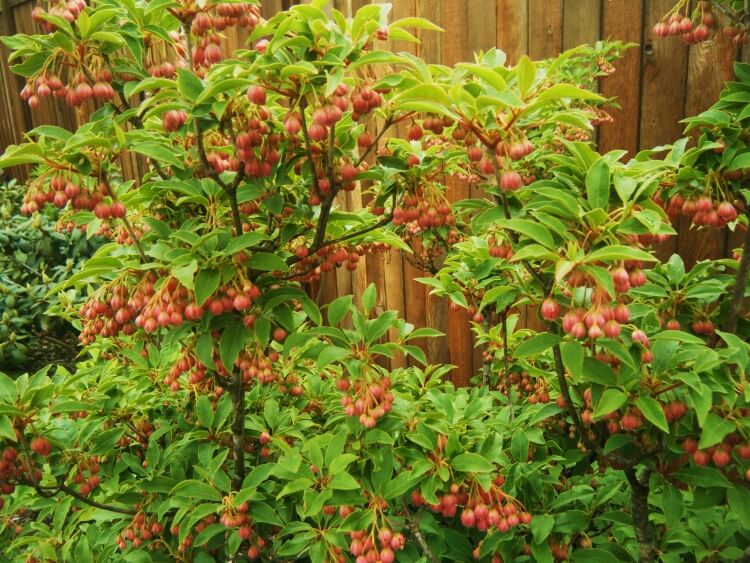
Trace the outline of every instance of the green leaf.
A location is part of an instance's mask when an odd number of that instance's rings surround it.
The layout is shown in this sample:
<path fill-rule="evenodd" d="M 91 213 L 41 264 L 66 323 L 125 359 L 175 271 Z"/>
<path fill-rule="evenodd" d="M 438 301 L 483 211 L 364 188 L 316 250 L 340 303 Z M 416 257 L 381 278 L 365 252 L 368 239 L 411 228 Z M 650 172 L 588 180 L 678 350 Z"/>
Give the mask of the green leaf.
<path fill-rule="evenodd" d="M 750 491 L 742 486 L 738 486 L 727 490 L 727 500 L 732 511 L 740 520 L 742 527 L 747 530 L 750 529 Z"/>
<path fill-rule="evenodd" d="M 170 496 L 177 496 L 209 500 L 220 502 L 222 499 L 222 495 L 215 489 L 206 483 L 193 479 L 187 479 L 189 480 L 182 481 L 170 491 Z"/>
<path fill-rule="evenodd" d="M 712 405 L 713 394 L 711 389 L 703 383 L 699 381 L 698 388 L 689 387 L 688 392 L 690 400 L 690 405 L 695 411 L 698 424 L 701 428 L 705 427 L 708 415 Z"/>
<path fill-rule="evenodd" d="M 662 408 L 658 401 L 650 397 L 643 396 L 636 399 L 636 405 L 641 411 L 645 418 L 664 432 L 669 434 L 669 426 Z"/>
<path fill-rule="evenodd" d="M 358 481 L 350 474 L 342 471 L 334 474 L 328 484 L 328 487 L 334 490 L 357 490 L 362 488 L 362 484 Z"/>
<path fill-rule="evenodd" d="M 12 145 L 8 146 L 0 157 L 0 169 L 26 164 L 36 164 L 44 162 L 44 152 L 41 146 L 36 143 L 27 143 L 20 145 Z"/>
<path fill-rule="evenodd" d="M 328 469 L 330 474 L 335 474 L 346 469 L 350 464 L 359 459 L 356 455 L 349 453 L 345 453 L 340 455 L 333 459 L 329 465 Z"/>
<path fill-rule="evenodd" d="M 284 523 L 275 511 L 268 505 L 262 502 L 254 502 L 250 504 L 250 509 L 249 511 L 254 521 L 269 524 L 276 526 L 283 526 Z"/>
<path fill-rule="evenodd" d="M 586 186 L 587 199 L 592 209 L 601 208 L 605 210 L 609 208 L 610 186 L 610 170 L 607 161 L 601 156 L 592 166 L 588 171 L 585 182 Z"/>
<path fill-rule="evenodd" d="M 327 307 L 328 323 L 333 326 L 338 325 L 349 312 L 352 309 L 353 295 L 347 295 L 338 298 L 331 302 Z"/>
<path fill-rule="evenodd" d="M 667 526 L 670 528 L 678 525 L 684 512 L 684 505 L 681 492 L 669 483 L 665 482 L 663 485 L 662 499 L 662 508 Z"/>
<path fill-rule="evenodd" d="M 494 470 L 493 464 L 484 457 L 478 454 L 477 453 L 466 453 L 460 454 L 452 459 L 450 463 L 453 468 L 458 471 L 470 473 L 487 473 Z"/>
<path fill-rule="evenodd" d="M 526 463 L 528 455 L 529 440 L 525 430 L 518 429 L 514 433 L 511 440 L 511 454 L 516 462 L 521 463 Z"/>
<path fill-rule="evenodd" d="M 219 271 L 212 269 L 201 270 L 197 275 L 194 282 L 195 292 L 195 298 L 198 305 L 201 306 L 205 303 L 208 298 L 214 295 L 219 286 L 221 278 L 221 275 Z"/>
<path fill-rule="evenodd" d="M 519 91 L 522 97 L 527 94 L 535 79 L 536 75 L 536 67 L 534 62 L 530 60 L 528 56 L 523 55 L 516 66 L 517 79 Z"/>
<path fill-rule="evenodd" d="M 244 89 L 248 88 L 253 82 L 244 78 L 227 78 L 211 84 L 206 88 L 196 97 L 194 101 L 197 106 L 207 101 L 216 99 L 219 95 L 231 90 Z"/>
<path fill-rule="evenodd" d="M 180 94 L 188 100 L 194 102 L 201 94 L 204 90 L 203 82 L 192 72 L 185 69 L 177 69 L 177 84 Z"/>
<path fill-rule="evenodd" d="M 241 235 L 232 239 L 226 247 L 224 252 L 227 254 L 234 254 L 249 247 L 257 244 L 263 240 L 269 239 L 266 235 L 257 231 L 253 231 Z"/>
<path fill-rule="evenodd" d="M 728 488 L 734 488 L 734 485 L 717 469 L 709 467 L 686 466 L 672 474 L 673 480 L 680 481 L 688 485 L 709 488 L 715 487 Z"/>
<path fill-rule="evenodd" d="M 205 545 L 212 538 L 221 533 L 226 531 L 226 527 L 221 524 L 210 524 L 201 530 L 194 539 L 192 545 L 199 547 Z M 210 561 L 214 561 L 214 559 L 210 557 Z M 194 561 L 198 563 L 197 557 Z M 203 553 L 204 555 L 208 554 Z"/>
<path fill-rule="evenodd" d="M 742 169 L 750 168 L 750 152 L 744 152 L 742 153 L 736 154 L 727 168 L 727 171 L 732 171 Z"/>
<path fill-rule="evenodd" d="M 363 293 L 361 299 L 364 312 L 367 317 L 373 309 L 375 305 L 377 296 L 376 293 L 376 287 L 374 283 L 370 283 Z"/>
<path fill-rule="evenodd" d="M 0 418 L 0 437 L 3 437 L 13 442 L 17 441 L 17 437 L 13 426 L 12 421 L 9 416 L 2 415 Z"/>
<path fill-rule="evenodd" d="M 416 17 L 406 17 L 395 21 L 389 25 L 389 28 L 414 28 L 432 31 L 442 31 L 444 30 L 427 19 Z"/>
<path fill-rule="evenodd" d="M 551 250 L 558 250 L 550 231 L 540 224 L 530 220 L 524 219 L 511 219 L 509 220 L 502 220 L 497 222 L 499 227 L 508 229 L 519 233 L 546 247 Z"/>
<path fill-rule="evenodd" d="M 89 38 L 94 41 L 112 45 L 117 47 L 121 47 L 125 45 L 125 41 L 122 36 L 116 33 L 112 32 L 98 31 L 93 33 Z"/>
<path fill-rule="evenodd" d="M 332 363 L 348 357 L 352 354 L 352 351 L 348 349 L 336 346 L 325 346 L 318 357 L 317 364 L 318 371 L 327 367 Z"/>
<path fill-rule="evenodd" d="M 622 560 L 609 551 L 597 548 L 590 548 L 588 549 L 578 549 L 574 551 L 570 559 L 571 563 L 620 563 Z"/>
<path fill-rule="evenodd" d="M 184 161 L 172 150 L 161 144 L 154 142 L 145 141 L 133 143 L 131 147 L 133 151 L 148 157 L 161 164 L 168 164 L 180 170 L 184 169 Z"/>
<path fill-rule="evenodd" d="M 676 285 L 682 282 L 685 277 L 685 266 L 682 257 L 678 254 L 673 254 L 669 259 L 666 265 L 667 276 L 671 284 Z"/>
<path fill-rule="evenodd" d="M 551 100 L 556 100 L 566 98 L 582 100 L 588 100 L 605 101 L 599 94 L 578 87 L 570 84 L 556 84 L 542 91 L 535 101 L 540 102 Z"/>
<path fill-rule="evenodd" d="M 579 342 L 573 341 L 561 343 L 560 347 L 564 366 L 570 371 L 574 381 L 583 376 L 584 354 L 584 348 Z"/>
<path fill-rule="evenodd" d="M 722 442 L 726 436 L 735 430 L 735 425 L 731 422 L 710 411 L 702 428 L 702 432 L 699 444 L 699 449 L 705 449 Z"/>
<path fill-rule="evenodd" d="M 506 81 L 498 72 L 487 66 L 470 63 L 458 63 L 455 68 L 463 69 L 480 78 L 489 85 L 499 92 L 505 91 L 508 89 Z"/>
<path fill-rule="evenodd" d="M 251 255 L 247 262 L 247 267 L 259 271 L 280 271 L 285 272 L 289 271 L 289 267 L 284 260 L 275 254 L 263 252 L 259 252 Z"/>
<path fill-rule="evenodd" d="M 226 327 L 222 333 L 219 346 L 221 359 L 224 366 L 227 371 L 231 371 L 234 364 L 240 352 L 245 347 L 245 339 L 247 331 L 243 324 L 239 322 L 234 322 Z"/>
<path fill-rule="evenodd" d="M 516 349 L 514 355 L 520 357 L 533 356 L 542 353 L 561 341 L 561 337 L 552 333 L 545 333 L 544 332 L 536 335 L 529 339 L 522 342 Z"/>
<path fill-rule="evenodd" d="M 452 100 L 443 88 L 435 84 L 421 84 L 405 90 L 395 97 L 393 101 L 395 107 L 402 109 L 402 103 L 412 101 L 427 102 L 425 103 L 434 104 L 438 107 L 448 108 L 452 106 Z"/>
<path fill-rule="evenodd" d="M 13 403 L 17 397 L 18 394 L 15 381 L 0 371 L 0 402 L 5 403 Z"/>
<path fill-rule="evenodd" d="M 198 267 L 197 261 L 193 259 L 186 264 L 172 269 L 172 275 L 185 287 L 189 290 L 194 290 L 194 275 Z"/>
<path fill-rule="evenodd" d="M 618 409 L 626 403 L 629 396 L 619 389 L 609 388 L 604 391 L 594 410 L 593 415 L 594 418 L 599 418 L 608 414 Z"/>
<path fill-rule="evenodd" d="M 206 394 L 200 394 L 196 403 L 196 410 L 199 422 L 205 427 L 210 429 L 212 427 L 214 416 L 214 411 L 210 400 Z"/>
<path fill-rule="evenodd" d="M 535 514 L 531 522 L 530 527 L 534 539 L 534 543 L 538 545 L 545 541 L 549 536 L 553 529 L 556 520 L 551 516 L 546 514 Z"/>
<path fill-rule="evenodd" d="M 287 483 L 279 493 L 276 498 L 280 499 L 285 496 L 299 492 L 307 489 L 311 489 L 314 485 L 314 482 L 310 479 L 305 477 L 301 477 L 291 481 Z"/>
<path fill-rule="evenodd" d="M 632 247 L 621 245 L 612 245 L 594 251 L 590 253 L 583 259 L 582 263 L 605 262 L 614 262 L 626 260 L 633 260 L 649 262 L 654 262 L 658 260 L 650 254 L 642 250 Z"/>

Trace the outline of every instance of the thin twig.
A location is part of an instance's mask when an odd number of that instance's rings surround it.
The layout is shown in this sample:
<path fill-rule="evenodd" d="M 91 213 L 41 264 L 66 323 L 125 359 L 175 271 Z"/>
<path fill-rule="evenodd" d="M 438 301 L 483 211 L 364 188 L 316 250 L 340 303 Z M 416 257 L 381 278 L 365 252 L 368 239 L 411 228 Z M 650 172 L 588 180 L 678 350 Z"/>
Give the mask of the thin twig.
<path fill-rule="evenodd" d="M 143 262 L 148 260 L 144 250 L 132 226 L 127 217 L 126 213 L 122 218 L 123 224 L 128 234 L 132 240 Z M 117 197 L 112 188 L 109 178 L 105 175 L 103 175 L 101 180 L 107 189 L 107 193 L 113 201 L 117 201 Z"/>
<path fill-rule="evenodd" d="M 514 421 L 514 409 L 511 394 L 511 388 L 509 384 L 509 366 L 508 343 L 507 308 L 501 315 L 503 338 L 503 355 L 504 373 L 506 385 L 506 390 L 509 408 L 510 410 L 510 420 Z"/>
<path fill-rule="evenodd" d="M 233 413 L 232 430 L 233 451 L 235 468 L 235 477 L 233 480 L 233 486 L 234 490 L 239 490 L 242 486 L 245 476 L 244 444 L 245 426 L 245 406 L 244 377 L 242 371 L 235 367 L 232 373 L 232 384 L 231 388 Z"/>
<path fill-rule="evenodd" d="M 413 514 L 410 510 L 405 502 L 402 505 L 408 527 L 412 534 L 419 544 L 424 554 L 431 563 L 439 563 L 439 559 L 433 554 L 424 536 L 420 530 L 417 522 L 414 518 Z"/>
<path fill-rule="evenodd" d="M 729 11 L 721 2 L 722 1 L 712 0 L 711 4 L 715 7 L 734 23 L 738 25 L 742 25 L 744 23 L 742 19 L 738 17 L 738 15 L 734 13 Z M 745 10 L 745 15 L 747 18 L 747 7 Z M 747 6 L 747 1 L 744 5 Z"/>
<path fill-rule="evenodd" d="M 742 255 L 735 279 L 735 283 L 724 327 L 725 331 L 733 334 L 736 333 L 738 321 L 741 314 L 747 285 L 748 277 L 750 273 L 750 225 L 746 230 Z"/>
<path fill-rule="evenodd" d="M 132 515 L 137 514 L 137 511 L 127 508 L 108 505 L 91 500 L 72 489 L 60 481 L 63 477 L 59 475 L 58 480 L 60 491 L 64 492 L 72 496 L 78 500 L 90 506 L 104 510 L 123 514 Z"/>
<path fill-rule="evenodd" d="M 396 121 L 389 118 L 384 122 L 382 129 L 378 133 L 370 146 L 366 148 L 362 155 L 358 159 L 355 164 L 357 168 L 369 155 L 376 147 L 384 134 Z"/>

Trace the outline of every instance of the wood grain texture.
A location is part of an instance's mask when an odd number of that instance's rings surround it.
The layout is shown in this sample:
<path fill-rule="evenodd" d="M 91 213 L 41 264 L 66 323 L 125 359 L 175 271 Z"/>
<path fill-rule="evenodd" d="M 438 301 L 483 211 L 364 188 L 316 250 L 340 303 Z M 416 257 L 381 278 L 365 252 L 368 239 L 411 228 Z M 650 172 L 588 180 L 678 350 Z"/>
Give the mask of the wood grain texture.
<path fill-rule="evenodd" d="M 689 48 L 685 110 L 685 115 L 694 115 L 708 108 L 717 100 L 725 81 L 732 77 L 732 66 L 736 53 L 731 41 L 719 33 L 712 40 L 694 45 Z M 687 267 L 691 267 L 697 261 L 720 257 L 725 253 L 727 244 L 727 229 L 689 229 L 687 219 L 681 217 L 677 250 L 683 258 Z"/>
<path fill-rule="evenodd" d="M 528 55 L 533 59 L 542 59 L 552 57 L 558 54 L 562 48 L 562 25 L 563 19 L 562 12 L 563 0 L 528 0 Z"/>
<path fill-rule="evenodd" d="M 468 35 L 469 31 L 468 14 L 468 0 L 442 0 L 441 5 L 441 18 L 440 25 L 445 30 L 442 48 L 442 64 L 453 65 L 459 62 L 471 60 L 471 54 L 468 47 Z M 453 311 L 449 309 L 447 329 L 451 363 L 458 366 L 452 375 L 453 382 L 457 385 L 468 385 L 473 369 L 472 360 L 473 346 L 466 314 L 462 312 Z M 469 197 L 470 193 L 468 185 L 453 178 L 449 178 L 446 182 L 448 189 L 448 198 L 452 201 Z"/>
<path fill-rule="evenodd" d="M 24 82 L 11 72 L 8 63 L 9 50 L 2 44 L 0 44 L 0 88 L 2 93 L 0 103 L 0 151 L 9 145 L 21 142 L 27 119 L 28 109 L 20 98 L 19 94 Z M 0 15 L 0 34 L 7 35 L 15 33 L 15 25 L 12 12 L 5 1 L 2 5 L 3 11 Z M 25 178 L 28 173 L 28 168 L 24 166 L 19 166 L 0 172 L 0 175 L 4 174 L 21 179 Z"/>
<path fill-rule="evenodd" d="M 485 52 L 497 45 L 496 0 L 472 0 L 468 6 L 468 47 L 472 57 L 481 52 Z M 483 365 L 482 356 L 483 348 L 477 346 L 473 348 L 472 361 L 472 374 L 478 373 Z M 483 198 L 487 197 L 485 192 L 476 185 L 471 185 L 469 193 L 471 198 Z"/>
<path fill-rule="evenodd" d="M 601 37 L 601 30 L 602 0 L 564 0 L 562 13 L 563 17 L 562 44 L 563 51 L 584 44 L 593 44 Z"/>
<path fill-rule="evenodd" d="M 639 148 L 644 149 L 671 143 L 681 137 L 684 127 L 679 121 L 684 118 L 687 78 L 687 49 L 678 38 L 657 38 L 653 33 L 653 27 L 671 7 L 670 0 L 652 0 L 646 4 L 644 21 L 643 44 L 641 48 L 642 73 Z M 662 259 L 666 259 L 676 251 L 679 237 L 675 236 L 657 247 L 657 255 Z"/>
<path fill-rule="evenodd" d="M 496 17 L 496 45 L 506 53 L 508 64 L 515 64 L 522 55 L 528 53 L 528 24 L 529 16 L 527 0 L 497 0 Z"/>
<path fill-rule="evenodd" d="M 602 81 L 601 88 L 603 95 L 616 98 L 622 109 L 611 112 L 615 122 L 602 127 L 599 132 L 600 150 L 606 152 L 615 149 L 626 149 L 632 154 L 638 150 L 638 143 L 640 123 L 637 117 L 640 111 L 640 74 L 640 49 L 629 49 L 621 60 L 616 63 L 616 72 Z M 603 5 L 602 20 L 602 37 L 641 44 L 643 7 L 642 0 L 605 0 Z"/>

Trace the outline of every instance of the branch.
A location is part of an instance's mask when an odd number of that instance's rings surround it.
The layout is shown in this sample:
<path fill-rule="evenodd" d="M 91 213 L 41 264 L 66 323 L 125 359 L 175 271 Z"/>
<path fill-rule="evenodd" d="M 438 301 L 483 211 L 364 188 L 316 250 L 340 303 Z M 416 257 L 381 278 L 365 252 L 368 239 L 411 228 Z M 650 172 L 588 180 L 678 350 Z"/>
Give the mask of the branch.
<path fill-rule="evenodd" d="M 501 314 L 503 337 L 503 359 L 506 382 L 506 388 L 508 403 L 510 410 L 510 420 L 513 421 L 514 417 L 514 410 L 511 397 L 511 389 L 508 384 L 509 370 L 508 341 L 507 318 L 507 309 Z"/>
<path fill-rule="evenodd" d="M 648 499 L 649 489 L 648 481 L 650 474 L 650 469 L 647 468 L 639 479 L 636 473 L 635 467 L 628 467 L 623 470 L 631 486 L 631 514 L 636 537 L 639 547 L 639 561 L 642 563 L 648 563 L 657 561 L 657 552 L 653 537 L 653 531 L 649 519 Z"/>
<path fill-rule="evenodd" d="M 132 226 L 127 218 L 126 213 L 122 218 L 123 224 L 128 234 L 132 240 L 143 262 L 148 260 L 144 250 Z M 102 181 L 106 187 L 108 195 L 114 201 L 118 201 L 108 177 L 104 174 Z"/>
<path fill-rule="evenodd" d="M 720 2 L 722 1 L 712 0 L 711 5 L 716 8 L 726 16 L 733 23 L 739 25 L 744 25 L 743 19 L 739 17 L 736 13 L 730 11 Z M 745 18 L 748 14 L 747 9 L 747 2 L 745 2 Z"/>
<path fill-rule="evenodd" d="M 406 519 L 406 521 L 408 528 L 419 544 L 423 553 L 431 563 L 439 563 L 439 559 L 433 554 L 423 535 L 419 529 L 418 524 L 415 520 L 413 515 L 404 501 L 402 505 Z"/>
<path fill-rule="evenodd" d="M 355 165 L 357 167 L 364 161 L 375 148 L 378 144 L 385 132 L 396 122 L 389 117 L 385 122 L 380 132 L 379 131 L 372 143 L 360 156 Z"/>
<path fill-rule="evenodd" d="M 318 180 L 312 156 L 311 142 L 309 137 L 305 113 L 307 105 L 305 97 L 301 97 L 299 101 L 300 109 L 300 122 L 306 149 L 307 157 L 310 161 L 312 168 L 312 180 L 313 186 L 318 194 L 320 193 Z"/>
<path fill-rule="evenodd" d="M 63 477 L 59 475 L 58 482 L 59 490 L 68 494 L 87 505 L 104 510 L 129 515 L 134 515 L 138 513 L 135 510 L 122 507 L 118 507 L 104 504 L 87 498 L 64 484 L 61 480 Z"/>
<path fill-rule="evenodd" d="M 591 441 L 572 400 L 569 388 L 565 374 L 565 368 L 563 363 L 561 351 L 559 343 L 553 346 L 553 354 L 557 378 L 561 393 L 565 400 L 567 409 L 577 428 L 580 436 L 587 448 L 594 452 L 598 452 L 599 449 L 595 443 Z M 552 332 L 556 333 L 556 324 L 552 328 Z"/>
<path fill-rule="evenodd" d="M 724 331 L 734 334 L 736 333 L 738 320 L 742 312 L 742 308 L 750 269 L 750 225 L 746 230 L 742 255 L 738 269 L 726 320 L 724 324 Z"/>
<path fill-rule="evenodd" d="M 531 266 L 527 260 L 523 260 L 522 263 L 527 272 L 539 283 L 545 293 L 549 292 L 548 284 L 535 269 Z M 496 204 L 502 205 L 506 219 L 510 221 L 511 215 L 507 195 L 501 191 L 501 195 L 494 197 Z M 493 166 L 497 189 L 500 190 L 500 170 L 495 155 L 488 152 Z M 511 231 L 509 235 L 513 243 L 517 243 L 518 238 L 515 232 Z"/>
<path fill-rule="evenodd" d="M 243 233 L 242 223 L 237 200 L 237 190 L 244 176 L 244 169 L 240 168 L 236 175 L 232 185 L 225 188 L 225 191 L 229 199 L 233 223 L 235 231 L 235 236 L 239 236 Z"/>
<path fill-rule="evenodd" d="M 127 508 L 115 507 L 96 502 L 89 499 L 64 484 L 64 475 L 57 476 L 58 487 L 54 488 L 48 488 L 42 487 L 36 479 L 34 473 L 34 466 L 33 459 L 29 451 L 28 445 L 24 434 L 21 434 L 20 439 L 21 444 L 28 461 L 28 477 L 31 484 L 35 491 L 41 496 L 45 498 L 52 498 L 58 492 L 64 492 L 85 503 L 93 507 L 125 514 L 135 515 L 136 511 Z"/>
<path fill-rule="evenodd" d="M 233 417 L 232 426 L 232 432 L 233 450 L 235 469 L 235 477 L 233 480 L 233 486 L 234 490 L 239 490 L 242 486 L 245 476 L 244 450 L 245 420 L 245 408 L 244 377 L 241 370 L 234 367 L 232 375 L 232 384 L 231 388 Z"/>

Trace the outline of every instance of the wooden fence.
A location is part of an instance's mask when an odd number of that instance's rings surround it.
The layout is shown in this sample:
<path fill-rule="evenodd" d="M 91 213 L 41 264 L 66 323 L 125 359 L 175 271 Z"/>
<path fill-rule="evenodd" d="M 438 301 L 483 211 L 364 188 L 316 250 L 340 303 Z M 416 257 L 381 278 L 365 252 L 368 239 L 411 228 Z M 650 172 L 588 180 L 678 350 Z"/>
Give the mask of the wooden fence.
<path fill-rule="evenodd" d="M 393 0 L 393 17 L 422 16 L 442 26 L 444 33 L 422 32 L 420 45 L 398 44 L 397 49 L 409 50 L 430 62 L 450 65 L 472 59 L 474 52 L 497 46 L 506 52 L 511 64 L 524 53 L 535 59 L 551 57 L 565 49 L 607 38 L 637 43 L 617 65 L 617 72 L 601 82 L 602 94 L 616 97 L 622 109 L 613 112 L 614 123 L 602 127 L 598 134 L 601 151 L 623 148 L 631 152 L 671 142 L 682 134 L 681 118 L 704 110 L 715 101 L 725 80 L 731 78 L 732 62 L 745 56 L 721 35 L 706 43 L 685 47 L 678 38 L 656 39 L 651 32 L 654 23 L 674 4 L 674 0 Z M 453 381 L 463 385 L 481 366 L 480 354 L 473 347 L 468 319 L 464 313 L 450 311 L 446 302 L 429 295 L 429 289 L 413 279 L 423 275 L 395 251 L 383 256 L 368 256 L 354 273 L 342 270 L 325 275 L 317 289 L 322 303 L 347 292 L 357 295 L 371 282 L 377 284 L 381 309 L 396 309 L 415 326 L 433 326 L 448 335 L 425 343 L 430 361 L 456 364 Z M 0 47 L 0 149 L 21 140 L 25 131 L 44 122 L 74 128 L 84 115 L 48 99 L 32 114 L 17 96 L 22 84 L 7 71 L 7 51 Z M 690 265 L 697 260 L 724 255 L 739 243 L 724 231 L 692 231 L 685 220 L 679 220 L 679 235 L 658 250 L 663 257 L 678 252 Z M 16 0 L 0 0 L 0 34 L 35 32 L 30 15 L 33 3 Z M 348 15 L 370 0 L 335 0 L 332 5 Z M 295 2 L 286 0 L 263 0 L 263 13 L 267 17 Z M 449 184 L 449 195 L 453 198 L 469 197 L 469 187 L 459 183 Z M 532 327 L 537 323 L 535 311 L 521 311 L 523 322 Z M 357 191 L 347 194 L 343 205 L 355 206 L 362 201 Z M 229 36 L 229 49 L 244 44 L 244 36 Z"/>

